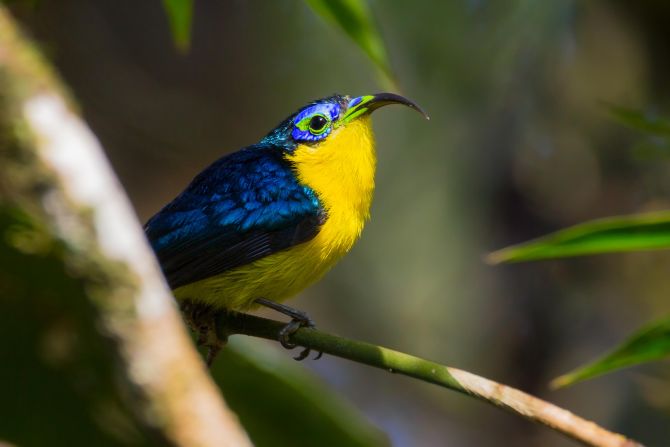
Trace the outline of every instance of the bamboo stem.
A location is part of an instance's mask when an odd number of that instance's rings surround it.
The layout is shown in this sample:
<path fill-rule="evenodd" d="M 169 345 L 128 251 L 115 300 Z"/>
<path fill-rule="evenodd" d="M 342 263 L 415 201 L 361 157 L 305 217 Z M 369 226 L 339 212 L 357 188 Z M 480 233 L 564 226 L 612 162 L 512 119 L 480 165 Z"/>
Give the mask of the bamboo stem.
<path fill-rule="evenodd" d="M 600 447 L 641 447 L 642 444 L 607 430 L 566 410 L 516 389 L 456 368 L 449 367 L 414 356 L 372 344 L 352 340 L 329 334 L 311 328 L 302 328 L 291 337 L 291 341 L 300 346 L 395 373 L 411 377 L 471 396 L 548 427 L 587 446 Z M 223 339 L 230 335 L 240 334 L 273 340 L 277 340 L 278 334 L 285 323 L 240 313 L 230 312 L 219 315 L 217 322 L 219 336 Z"/>

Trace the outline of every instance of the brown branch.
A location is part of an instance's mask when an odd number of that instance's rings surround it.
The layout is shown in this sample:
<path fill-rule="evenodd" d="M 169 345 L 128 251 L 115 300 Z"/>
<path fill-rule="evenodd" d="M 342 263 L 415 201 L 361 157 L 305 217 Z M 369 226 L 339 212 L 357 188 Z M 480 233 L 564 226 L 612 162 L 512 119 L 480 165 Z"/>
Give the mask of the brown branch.
<path fill-rule="evenodd" d="M 291 337 L 291 341 L 298 345 L 318 351 L 431 383 L 477 398 L 532 421 L 548 427 L 588 446 L 601 447 L 642 447 L 639 443 L 619 434 L 611 432 L 566 410 L 516 389 L 459 369 L 449 367 L 410 355 L 375 345 L 343 338 L 313 329 L 302 328 Z M 240 313 L 227 313 L 218 316 L 217 325 L 222 338 L 235 334 L 242 334 L 277 341 L 279 332 L 285 323 Z"/>
<path fill-rule="evenodd" d="M 1 395 L 11 397 L 17 406 L 2 405 L 12 416 L 30 406 L 27 418 L 51 421 L 74 405 L 81 420 L 74 430 L 104 439 L 124 436 L 103 418 L 124 418 L 123 427 L 130 426 L 134 446 L 142 439 L 142 444 L 189 446 L 250 446 L 247 436 L 224 403 L 193 346 L 132 209 L 112 171 L 96 138 L 80 119 L 48 65 L 18 31 L 6 7 L 0 5 L 0 262 L 0 292 L 11 299 L 3 309 L 0 325 L 16 323 L 28 340 L 17 341 L 19 354 L 9 353 L 12 371 L 27 371 L 19 381 L 0 383 Z M 36 395 L 30 390 L 53 383 L 74 400 L 51 406 L 48 395 Z M 32 433 L 16 432 L 13 437 L 28 436 L 31 443 L 51 444 L 44 437 L 49 424 L 35 424 Z"/>

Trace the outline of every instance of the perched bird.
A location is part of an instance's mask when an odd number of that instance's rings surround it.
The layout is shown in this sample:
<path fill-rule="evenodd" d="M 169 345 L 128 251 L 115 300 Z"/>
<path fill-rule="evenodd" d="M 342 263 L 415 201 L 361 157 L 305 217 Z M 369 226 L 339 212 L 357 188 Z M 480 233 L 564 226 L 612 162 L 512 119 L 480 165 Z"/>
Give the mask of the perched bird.
<path fill-rule="evenodd" d="M 245 311 L 266 305 L 293 318 L 281 333 L 280 342 L 289 349 L 288 336 L 302 325 L 313 325 L 303 312 L 279 304 L 321 278 L 354 245 L 369 217 L 374 185 L 376 158 L 370 115 L 372 111 L 389 104 L 402 104 L 425 114 L 414 102 L 396 94 L 381 93 L 353 98 L 336 95 L 312 102 L 290 116 L 257 143 L 220 158 L 194 178 L 184 191 L 152 217 L 145 225 L 145 232 L 157 256 L 166 279 L 191 324 L 201 332 L 201 343 L 209 347 L 208 364 L 212 361 L 221 343 L 216 339 L 211 315 L 219 309 Z M 308 353 L 306 349 L 298 359 L 304 358 Z"/>

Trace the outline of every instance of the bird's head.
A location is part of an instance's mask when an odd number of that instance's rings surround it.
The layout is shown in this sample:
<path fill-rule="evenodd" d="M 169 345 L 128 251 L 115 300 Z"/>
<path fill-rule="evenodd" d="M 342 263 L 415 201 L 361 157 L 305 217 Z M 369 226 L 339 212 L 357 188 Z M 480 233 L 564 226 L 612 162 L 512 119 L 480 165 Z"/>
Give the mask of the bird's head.
<path fill-rule="evenodd" d="M 340 222 L 334 247 L 349 247 L 360 233 L 364 221 L 368 219 L 373 190 L 376 161 L 373 135 L 369 118 L 372 111 L 389 104 L 399 104 L 407 106 L 417 111 L 427 118 L 426 114 L 413 102 L 399 95 L 388 93 L 356 97 L 337 95 L 312 102 L 286 120 L 261 141 L 279 147 L 286 160 L 290 162 L 299 181 L 316 193 L 330 220 Z M 343 234 L 348 237 L 339 237 Z"/>
<path fill-rule="evenodd" d="M 348 133 L 346 129 L 360 129 L 361 125 L 368 127 L 370 121 L 366 119 L 372 111 L 390 104 L 400 104 L 412 108 L 428 119 L 424 111 L 414 102 L 404 97 L 391 93 L 380 93 L 378 94 L 354 97 L 335 95 L 315 101 L 305 106 L 285 120 L 265 137 L 261 142 L 274 143 L 291 153 L 298 145 L 305 145 L 316 147 L 327 141 L 336 139 L 339 133 Z"/>

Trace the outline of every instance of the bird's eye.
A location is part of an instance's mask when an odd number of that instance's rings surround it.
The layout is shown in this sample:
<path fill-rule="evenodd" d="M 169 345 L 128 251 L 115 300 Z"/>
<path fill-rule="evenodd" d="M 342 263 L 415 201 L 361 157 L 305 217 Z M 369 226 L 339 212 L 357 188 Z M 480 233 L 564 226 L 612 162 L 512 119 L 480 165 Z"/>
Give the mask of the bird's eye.
<path fill-rule="evenodd" d="M 318 114 L 312 117 L 309 122 L 309 126 L 308 127 L 310 132 L 314 135 L 319 135 L 323 133 L 327 128 L 329 121 L 324 115 Z"/>
<path fill-rule="evenodd" d="M 339 116 L 339 108 L 338 104 L 324 103 L 322 104 L 315 104 L 306 108 L 297 114 L 293 121 L 293 127 L 291 135 L 295 141 L 303 141 L 314 142 L 322 140 L 328 136 L 333 128 L 333 121 Z"/>

